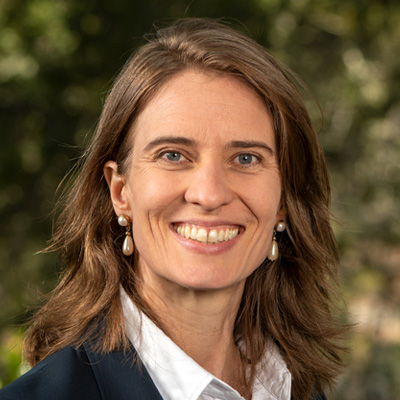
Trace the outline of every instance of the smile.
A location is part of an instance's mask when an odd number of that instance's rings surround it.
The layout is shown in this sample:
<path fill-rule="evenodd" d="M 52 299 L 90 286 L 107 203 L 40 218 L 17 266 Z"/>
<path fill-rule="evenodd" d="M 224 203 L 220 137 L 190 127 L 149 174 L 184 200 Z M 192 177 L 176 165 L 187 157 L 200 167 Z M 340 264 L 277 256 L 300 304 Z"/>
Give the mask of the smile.
<path fill-rule="evenodd" d="M 193 225 L 185 224 L 174 224 L 174 230 L 181 236 L 187 239 L 191 239 L 202 243 L 213 244 L 229 241 L 236 237 L 239 233 L 239 227 L 232 228 L 218 229 L 211 229 L 211 230 L 201 227 L 197 227 Z"/>

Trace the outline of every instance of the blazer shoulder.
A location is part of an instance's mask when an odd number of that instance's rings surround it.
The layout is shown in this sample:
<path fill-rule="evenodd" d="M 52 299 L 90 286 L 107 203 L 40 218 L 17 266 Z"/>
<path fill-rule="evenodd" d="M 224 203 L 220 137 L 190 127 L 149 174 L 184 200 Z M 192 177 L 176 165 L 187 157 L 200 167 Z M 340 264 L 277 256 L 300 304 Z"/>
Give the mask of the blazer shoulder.
<path fill-rule="evenodd" d="M 67 347 L 51 355 L 42 361 L 25 374 L 1 390 L 0 391 L 0 400 L 15 400 L 19 399 L 32 400 L 46 399 L 51 400 L 65 400 L 70 399 L 97 400 L 101 399 L 100 393 L 97 384 L 90 362 L 85 351 L 81 349 L 76 349 L 72 347 Z"/>
<path fill-rule="evenodd" d="M 322 394 L 315 394 L 312 398 L 311 400 L 327 400 L 327 398 L 324 393 L 320 393 Z"/>

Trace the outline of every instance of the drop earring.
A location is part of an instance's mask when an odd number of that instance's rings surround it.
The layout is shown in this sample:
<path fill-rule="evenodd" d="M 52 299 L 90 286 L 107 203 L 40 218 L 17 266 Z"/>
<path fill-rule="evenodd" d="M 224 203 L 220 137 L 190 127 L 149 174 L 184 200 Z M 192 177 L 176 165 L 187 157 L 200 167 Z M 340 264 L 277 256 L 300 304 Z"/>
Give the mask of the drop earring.
<path fill-rule="evenodd" d="M 122 248 L 122 251 L 125 256 L 130 256 L 133 254 L 134 250 L 134 246 L 132 237 L 131 232 L 131 221 L 129 217 L 123 214 L 121 214 L 118 218 L 118 224 L 121 226 L 126 228 L 125 237 Z"/>
<path fill-rule="evenodd" d="M 279 248 L 278 244 L 276 240 L 276 232 L 283 232 L 286 228 L 285 222 L 284 221 L 280 221 L 278 222 L 277 222 L 274 229 L 272 242 L 268 254 L 267 258 L 271 261 L 275 261 L 279 256 Z"/>

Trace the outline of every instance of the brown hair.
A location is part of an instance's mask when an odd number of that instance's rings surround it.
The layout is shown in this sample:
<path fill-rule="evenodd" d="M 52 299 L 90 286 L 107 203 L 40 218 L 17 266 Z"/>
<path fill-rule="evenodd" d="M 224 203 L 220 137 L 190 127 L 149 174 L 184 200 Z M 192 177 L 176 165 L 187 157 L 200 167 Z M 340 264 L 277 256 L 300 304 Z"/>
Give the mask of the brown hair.
<path fill-rule="evenodd" d="M 221 23 L 202 19 L 183 19 L 159 31 L 131 57 L 119 75 L 107 99 L 96 131 L 69 188 L 59 202 L 62 212 L 56 222 L 51 249 L 60 251 L 65 268 L 62 279 L 47 303 L 36 314 L 26 336 L 25 355 L 32 365 L 61 348 L 81 343 L 91 332 L 90 327 L 98 326 L 99 351 L 110 351 L 127 344 L 119 295 L 120 283 L 140 308 L 151 316 L 151 312 L 135 290 L 135 262 L 124 257 L 121 251 L 121 232 L 118 228 L 102 166 L 109 160 L 118 160 L 122 173 L 131 150 L 128 132 L 142 109 L 159 88 L 172 76 L 188 68 L 197 68 L 231 74 L 248 83 L 261 95 L 273 118 L 278 150 L 278 161 L 282 179 L 284 204 L 287 212 L 287 230 L 279 236 L 281 255 L 278 260 L 272 263 L 267 260 L 247 279 L 234 333 L 244 341 L 254 374 L 256 364 L 261 358 L 267 341 L 272 339 L 277 343 L 293 376 L 292 391 L 294 399 L 308 399 L 313 389 L 319 390 L 332 385 L 342 364 L 337 340 L 343 331 L 333 318 L 331 297 L 334 292 L 338 260 L 336 242 L 331 228 L 329 211 L 330 187 L 324 156 L 310 118 L 296 87 L 298 83 L 289 71 L 264 49 L 252 40 Z"/>

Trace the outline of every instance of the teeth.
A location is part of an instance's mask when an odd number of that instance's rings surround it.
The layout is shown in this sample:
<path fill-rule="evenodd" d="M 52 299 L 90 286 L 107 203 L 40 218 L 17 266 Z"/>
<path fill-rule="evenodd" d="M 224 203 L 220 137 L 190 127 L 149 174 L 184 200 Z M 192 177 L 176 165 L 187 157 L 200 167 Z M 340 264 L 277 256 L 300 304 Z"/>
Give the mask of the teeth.
<path fill-rule="evenodd" d="M 193 237 L 191 238 L 197 240 L 204 243 L 208 242 L 207 241 L 207 231 L 204 229 L 202 228 L 198 230 L 197 235 L 193 238 Z M 192 234 L 194 229 L 196 232 L 196 228 L 192 228 Z"/>
<path fill-rule="evenodd" d="M 229 239 L 229 230 L 226 230 L 224 234 L 224 241 L 228 241 Z"/>
<path fill-rule="evenodd" d="M 185 236 L 188 240 L 190 237 L 190 228 L 187 224 L 185 227 L 184 237 Z"/>
<path fill-rule="evenodd" d="M 198 228 L 194 226 L 184 225 L 180 225 L 178 226 L 174 226 L 175 231 L 181 236 L 186 238 L 198 241 L 204 243 L 216 243 L 231 240 L 237 236 L 239 232 L 239 228 L 233 228 L 221 229 L 218 231 L 215 229 L 213 229 L 208 232 L 203 228 Z"/>
<path fill-rule="evenodd" d="M 212 230 L 208 233 L 208 242 L 213 243 L 219 242 L 218 241 L 218 232 L 214 229 Z"/>

